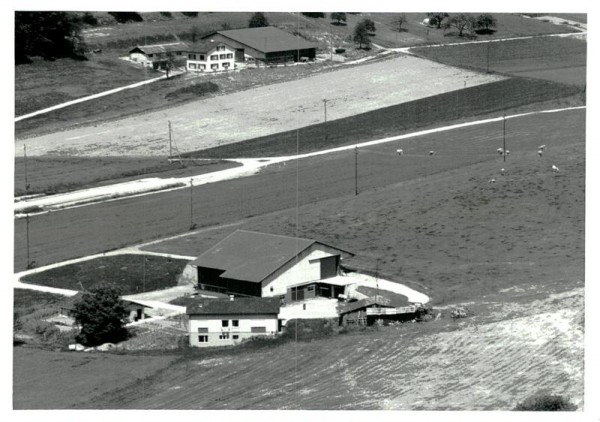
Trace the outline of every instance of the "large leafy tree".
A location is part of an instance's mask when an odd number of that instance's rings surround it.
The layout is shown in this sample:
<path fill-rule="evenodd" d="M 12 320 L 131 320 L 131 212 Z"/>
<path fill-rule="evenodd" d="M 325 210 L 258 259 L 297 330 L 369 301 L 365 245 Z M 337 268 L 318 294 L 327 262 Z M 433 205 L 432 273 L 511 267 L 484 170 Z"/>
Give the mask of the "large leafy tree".
<path fill-rule="evenodd" d="M 339 26 L 340 24 L 341 26 L 342 21 L 345 23 L 347 19 L 346 14 L 345 12 L 334 12 L 330 14 L 330 16 L 331 20 L 335 20 Z"/>
<path fill-rule="evenodd" d="M 367 26 L 364 21 L 360 21 L 355 27 L 353 34 L 353 40 L 355 43 L 359 43 L 359 48 L 369 48 L 371 44 L 369 33 Z"/>
<path fill-rule="evenodd" d="M 449 14 L 445 12 L 429 12 L 431 13 L 427 13 L 427 17 L 430 18 L 430 22 L 432 25 L 436 25 L 438 29 L 440 29 L 442 25 L 443 20 L 449 16 Z"/>
<path fill-rule="evenodd" d="M 128 313 L 123 303 L 120 298 L 120 292 L 118 288 L 110 286 L 100 286 L 83 294 L 81 300 L 75 304 L 72 314 L 77 324 L 81 326 L 81 330 L 77 338 L 78 341 L 87 346 L 96 346 L 108 342 L 116 343 L 127 338 L 127 330 L 125 324 Z"/>
<path fill-rule="evenodd" d="M 16 64 L 31 63 L 31 57 L 42 57 L 48 60 L 65 57 L 83 59 L 84 44 L 81 34 L 81 20 L 75 13 L 59 12 L 28 12 L 16 11 L 15 16 L 15 46 Z"/>
<path fill-rule="evenodd" d="M 472 31 L 476 24 L 476 20 L 473 16 L 466 14 L 457 14 L 459 15 L 454 15 L 449 18 L 445 25 L 445 28 L 456 28 L 459 32 L 458 34 L 461 38 L 464 34 L 464 30 Z"/>
<path fill-rule="evenodd" d="M 476 26 L 481 29 L 489 32 L 491 28 L 495 28 L 497 25 L 497 21 L 495 17 L 493 15 L 489 14 L 482 14 L 476 17 Z"/>
<path fill-rule="evenodd" d="M 252 16 L 249 22 L 248 27 L 251 28 L 260 27 L 264 27 L 269 26 L 268 20 L 267 19 L 264 14 L 260 12 L 255 12 Z"/>

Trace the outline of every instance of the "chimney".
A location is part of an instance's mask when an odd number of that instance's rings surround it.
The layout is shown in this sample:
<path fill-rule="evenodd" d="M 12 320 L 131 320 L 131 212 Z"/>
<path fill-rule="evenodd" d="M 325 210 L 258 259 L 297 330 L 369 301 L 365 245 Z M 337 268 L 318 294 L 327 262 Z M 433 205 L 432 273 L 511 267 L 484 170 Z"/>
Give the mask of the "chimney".
<path fill-rule="evenodd" d="M 229 295 L 229 297 L 230 301 L 234 301 L 234 295 Z"/>

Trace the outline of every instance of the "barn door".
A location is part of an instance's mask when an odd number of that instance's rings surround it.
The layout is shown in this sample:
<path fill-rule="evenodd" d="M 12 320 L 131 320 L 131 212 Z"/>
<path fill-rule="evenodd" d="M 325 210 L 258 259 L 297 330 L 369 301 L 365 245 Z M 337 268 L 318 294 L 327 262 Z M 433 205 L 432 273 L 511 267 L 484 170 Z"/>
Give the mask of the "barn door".
<path fill-rule="evenodd" d="M 322 279 L 333 277 L 337 276 L 337 271 L 339 260 L 339 255 L 328 257 L 320 259 L 321 280 Z"/>

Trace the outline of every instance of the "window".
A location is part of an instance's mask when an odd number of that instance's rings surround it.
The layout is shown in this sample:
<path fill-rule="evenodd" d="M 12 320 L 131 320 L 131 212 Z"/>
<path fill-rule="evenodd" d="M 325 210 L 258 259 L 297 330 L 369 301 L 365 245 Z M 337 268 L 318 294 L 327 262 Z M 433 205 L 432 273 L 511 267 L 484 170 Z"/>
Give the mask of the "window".
<path fill-rule="evenodd" d="M 228 69 L 230 64 L 227 62 L 226 62 L 222 64 L 222 66 L 224 69 Z"/>
<path fill-rule="evenodd" d="M 204 61 L 205 59 L 205 55 L 201 54 L 200 56 L 199 54 L 199 59 L 200 61 Z"/>
<path fill-rule="evenodd" d="M 216 70 L 218 69 L 218 65 L 216 62 L 215 64 L 211 64 L 211 69 Z"/>
<path fill-rule="evenodd" d="M 196 55 L 194 54 L 188 54 L 188 58 L 191 60 L 195 60 L 196 59 Z"/>
<path fill-rule="evenodd" d="M 218 60 L 218 55 L 211 55 L 210 58 L 212 60 Z"/>
<path fill-rule="evenodd" d="M 199 64 L 198 67 L 198 69 L 202 69 L 202 70 L 206 69 L 206 65 L 202 64 Z"/>
<path fill-rule="evenodd" d="M 227 56 L 227 59 L 229 59 L 233 58 L 233 54 L 231 53 L 229 53 L 225 56 Z"/>
<path fill-rule="evenodd" d="M 224 340 L 228 340 L 230 336 L 229 337 L 229 333 L 224 333 L 220 335 L 219 334 L 219 339 Z"/>
<path fill-rule="evenodd" d="M 190 69 L 196 69 L 197 67 L 195 63 L 190 63 L 189 66 Z"/>
<path fill-rule="evenodd" d="M 202 335 L 198 336 L 198 342 L 208 342 L 208 336 L 206 335 Z"/>
<path fill-rule="evenodd" d="M 217 46 L 217 51 L 225 51 L 225 46 Z"/>
<path fill-rule="evenodd" d="M 220 56 L 219 54 L 219 59 L 223 60 L 226 59 L 226 54 L 221 54 Z"/>
<path fill-rule="evenodd" d="M 314 285 L 311 285 L 307 287 L 307 291 L 314 291 Z"/>
<path fill-rule="evenodd" d="M 254 333 L 266 333 L 266 327 L 251 327 L 251 332 Z"/>
<path fill-rule="evenodd" d="M 239 335 L 234 335 L 232 336 L 233 340 L 235 340 L 239 339 Z"/>
<path fill-rule="evenodd" d="M 232 320 L 232 326 L 235 327 L 239 327 L 239 320 Z"/>
<path fill-rule="evenodd" d="M 181 51 L 177 51 L 176 54 L 176 55 L 181 56 L 182 54 L 182 52 Z"/>
<path fill-rule="evenodd" d="M 229 325 L 229 320 L 222 320 L 222 327 L 228 327 Z"/>
<path fill-rule="evenodd" d="M 204 327 L 199 327 L 198 329 L 198 333 L 208 333 L 208 328 Z"/>

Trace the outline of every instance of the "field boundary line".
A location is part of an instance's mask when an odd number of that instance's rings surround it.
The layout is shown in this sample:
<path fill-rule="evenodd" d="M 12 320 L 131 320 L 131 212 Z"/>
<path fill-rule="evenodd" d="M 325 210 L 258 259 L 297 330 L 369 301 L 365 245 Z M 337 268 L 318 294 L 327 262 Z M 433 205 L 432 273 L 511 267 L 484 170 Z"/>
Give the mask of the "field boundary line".
<path fill-rule="evenodd" d="M 43 109 L 35 111 L 31 113 L 15 117 L 14 121 L 17 122 L 33 117 L 76 104 L 98 98 L 106 96 L 129 89 L 135 88 L 161 80 L 166 78 L 166 74 L 159 77 L 116 88 L 73 100 L 62 103 Z M 182 73 L 172 73 L 171 76 L 176 76 Z"/>

